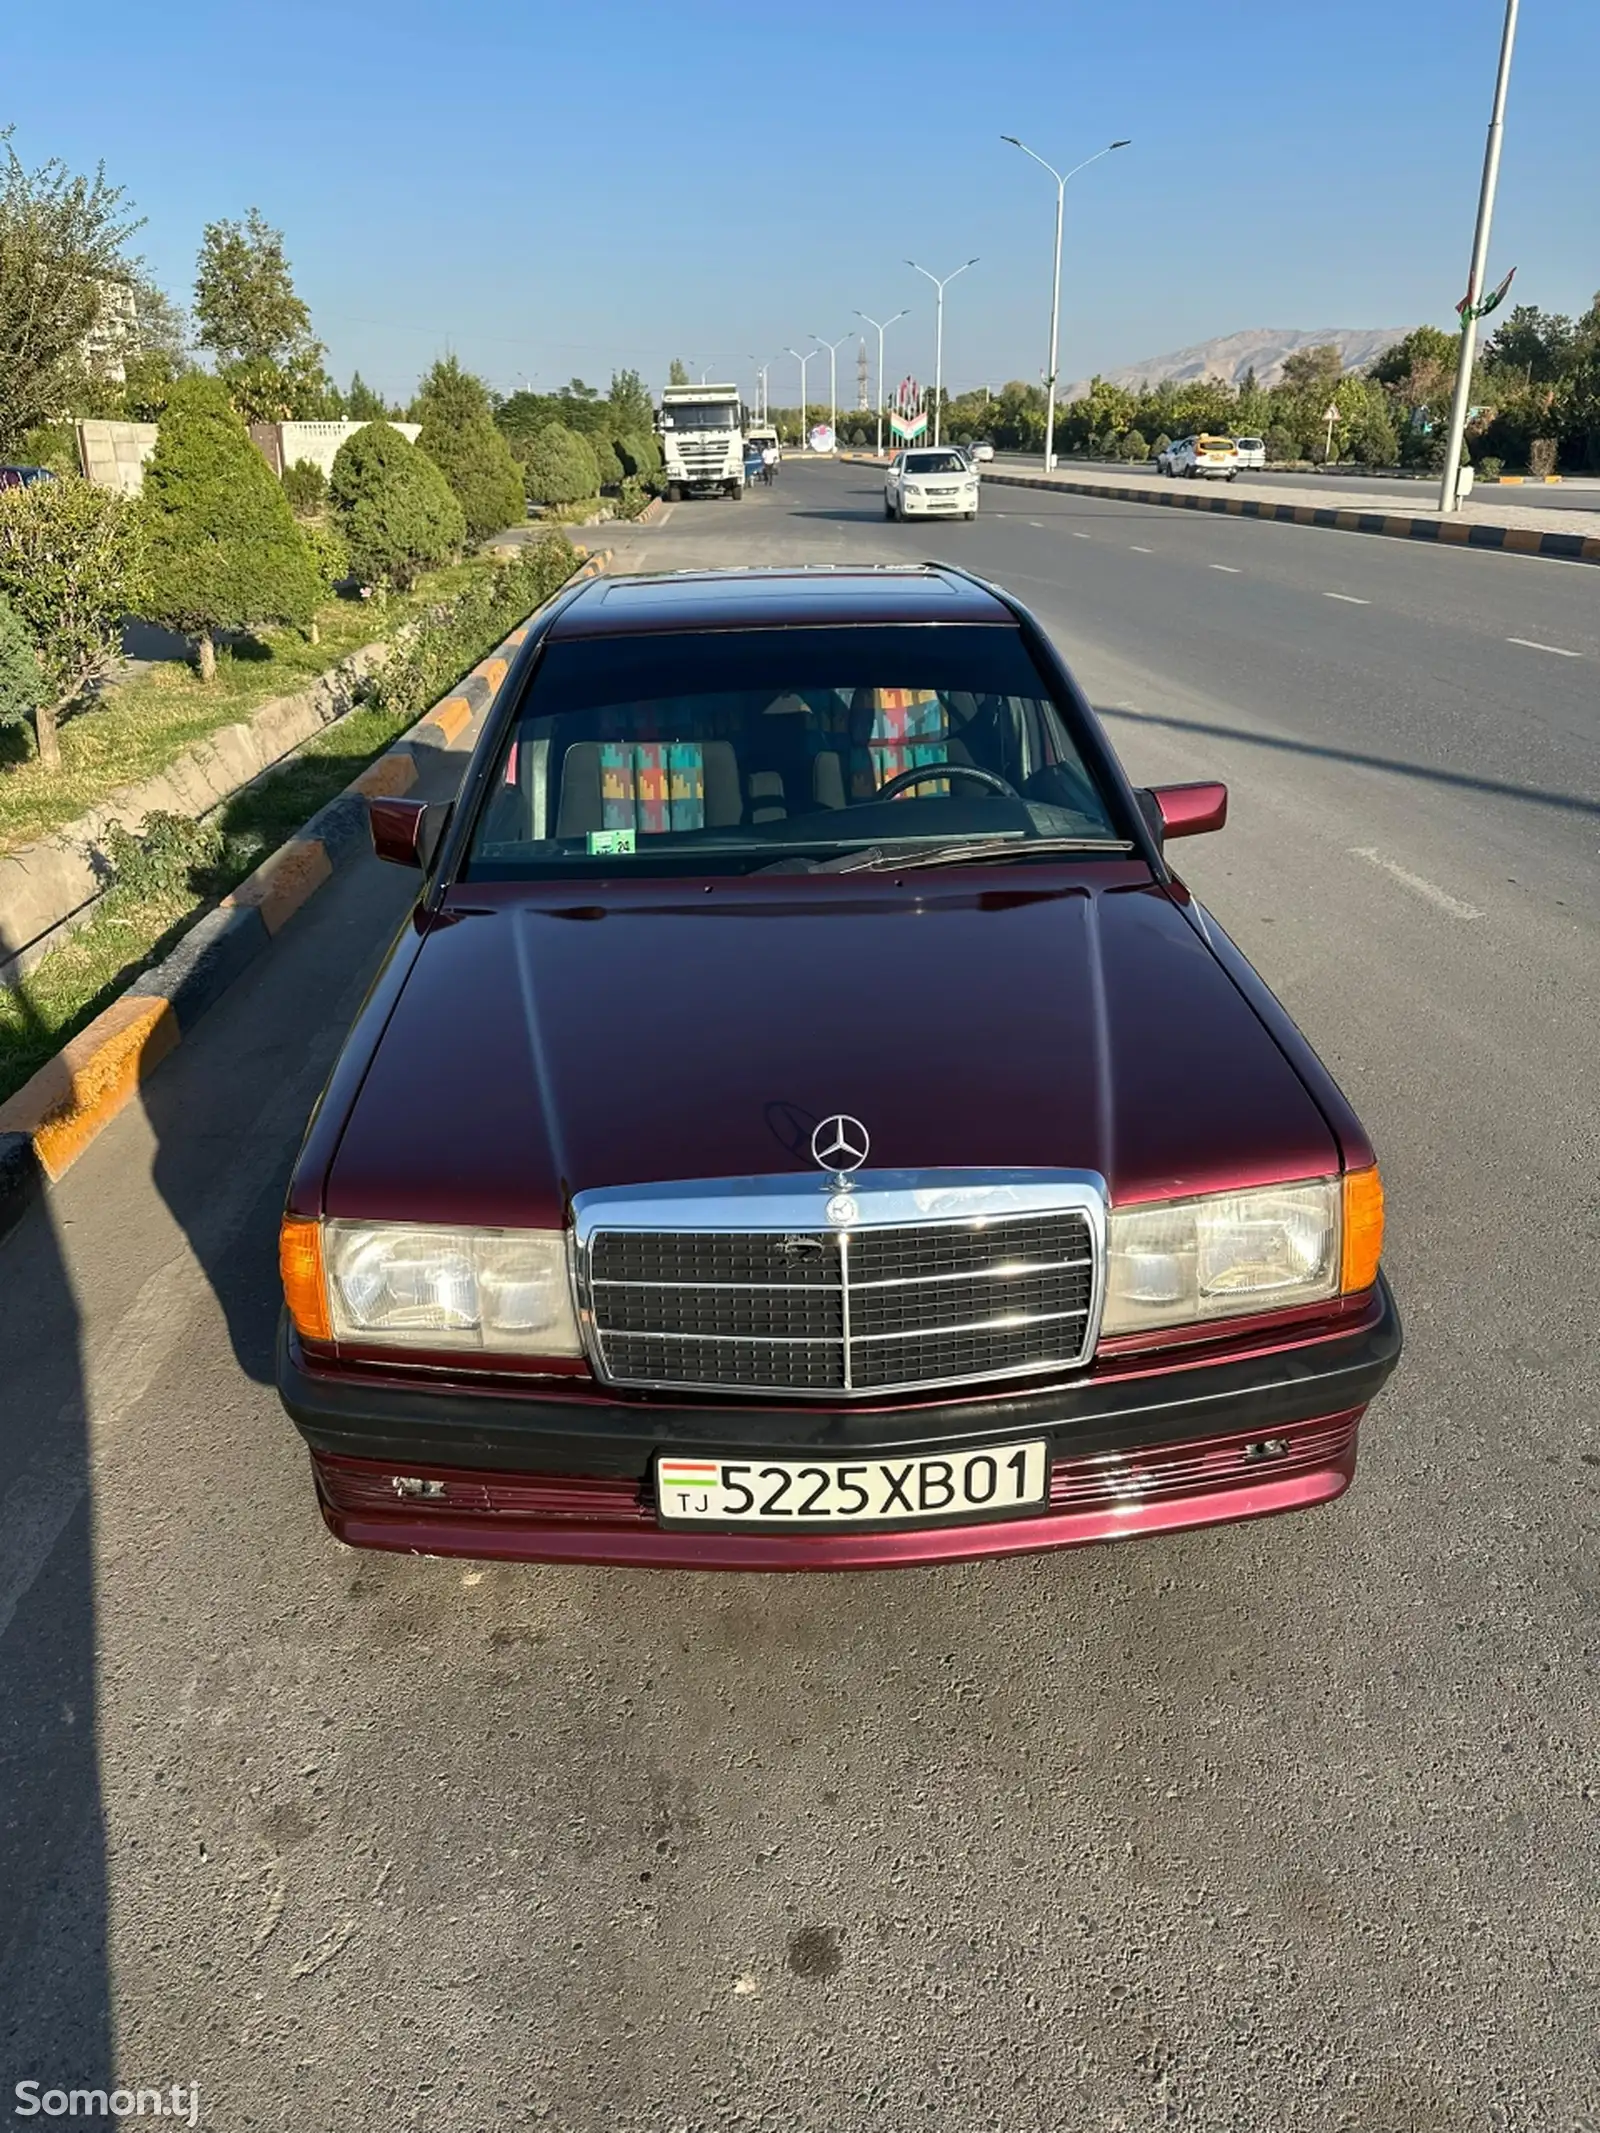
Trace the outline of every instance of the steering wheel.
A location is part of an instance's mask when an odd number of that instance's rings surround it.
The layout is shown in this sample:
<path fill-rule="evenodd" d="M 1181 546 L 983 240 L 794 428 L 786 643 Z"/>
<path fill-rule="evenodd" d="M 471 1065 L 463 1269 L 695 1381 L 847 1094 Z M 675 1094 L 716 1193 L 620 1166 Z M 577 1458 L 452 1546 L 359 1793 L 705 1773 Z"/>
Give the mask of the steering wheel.
<path fill-rule="evenodd" d="M 1004 796 L 1020 802 L 1022 797 L 1004 777 L 978 765 L 955 762 L 944 762 L 914 766 L 898 774 L 877 790 L 874 798 L 880 801 L 890 799 L 918 784 L 934 779 L 957 777 L 972 780 Z"/>

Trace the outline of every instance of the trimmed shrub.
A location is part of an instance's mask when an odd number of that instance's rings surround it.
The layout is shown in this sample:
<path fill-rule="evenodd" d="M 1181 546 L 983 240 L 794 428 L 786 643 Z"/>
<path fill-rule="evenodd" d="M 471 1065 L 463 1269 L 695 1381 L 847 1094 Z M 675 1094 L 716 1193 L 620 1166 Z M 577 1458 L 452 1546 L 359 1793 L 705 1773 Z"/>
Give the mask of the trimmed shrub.
<path fill-rule="evenodd" d="M 1504 463 L 1502 459 L 1491 455 L 1483 457 L 1478 463 L 1477 472 L 1485 481 L 1497 481 L 1503 472 Z"/>
<path fill-rule="evenodd" d="M 44 680 L 38 657 L 26 628 L 7 602 L 0 597 L 0 728 L 19 725 L 35 716 L 44 694 Z"/>
<path fill-rule="evenodd" d="M 25 628 L 41 667 L 44 687 L 35 720 L 41 764 L 48 769 L 60 768 L 57 716 L 111 669 L 120 652 L 122 617 L 142 606 L 142 523 L 131 500 L 75 476 L 0 490 L 0 593 Z"/>
<path fill-rule="evenodd" d="M 200 678 L 208 681 L 215 672 L 214 633 L 220 629 L 246 629 L 270 622 L 310 625 L 319 597 L 314 566 L 285 495 L 253 443 L 219 379 L 195 374 L 174 384 L 138 502 L 148 548 L 146 616 L 196 639 Z"/>
<path fill-rule="evenodd" d="M 320 589 L 325 596 L 350 577 L 351 571 L 349 544 L 339 527 L 325 517 L 304 521 L 301 527 L 302 536 L 312 557 Z"/>
<path fill-rule="evenodd" d="M 1150 446 L 1141 432 L 1132 428 L 1121 441 L 1121 455 L 1124 460 L 1131 462 L 1146 462 L 1150 456 Z"/>
<path fill-rule="evenodd" d="M 520 470 L 504 437 L 495 424 L 486 388 L 452 357 L 434 364 L 421 386 L 411 411 L 422 427 L 416 444 L 441 470 L 461 506 L 469 539 L 476 541 L 526 518 Z"/>
<path fill-rule="evenodd" d="M 1151 448 L 1152 454 L 1158 454 L 1169 449 L 1172 441 L 1164 431 L 1157 435 Z"/>
<path fill-rule="evenodd" d="M 345 441 L 334 459 L 329 491 L 336 526 L 348 544 L 350 571 L 366 586 L 408 588 L 423 570 L 444 563 L 464 544 L 466 532 L 463 510 L 438 466 L 387 422 L 373 422 Z"/>
<path fill-rule="evenodd" d="M 598 495 L 599 468 L 591 442 L 554 421 L 540 430 L 532 440 L 523 468 L 527 494 L 532 501 L 553 505 L 569 504 Z"/>
<path fill-rule="evenodd" d="M 1299 458 L 1299 439 L 1291 432 L 1280 426 L 1268 428 L 1264 438 L 1265 454 L 1268 461 L 1291 461 Z"/>
<path fill-rule="evenodd" d="M 1529 450 L 1529 471 L 1534 478 L 1541 479 L 1553 474 L 1556 470 L 1558 439 L 1545 437 L 1532 439 Z"/>
<path fill-rule="evenodd" d="M 608 438 L 596 435 L 589 440 L 595 456 L 599 485 L 603 488 L 616 488 L 624 478 L 624 469 L 618 454 Z"/>
<path fill-rule="evenodd" d="M 293 463 L 284 472 L 282 485 L 284 493 L 296 517 L 305 518 L 313 517 L 324 508 L 328 491 L 328 481 L 320 466 L 311 461 L 301 460 Z"/>

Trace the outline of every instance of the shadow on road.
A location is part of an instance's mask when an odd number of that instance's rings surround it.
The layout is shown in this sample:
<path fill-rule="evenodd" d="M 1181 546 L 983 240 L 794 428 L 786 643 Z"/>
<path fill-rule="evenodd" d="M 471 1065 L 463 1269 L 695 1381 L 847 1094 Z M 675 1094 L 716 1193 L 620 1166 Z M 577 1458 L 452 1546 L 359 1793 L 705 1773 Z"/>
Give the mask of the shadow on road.
<path fill-rule="evenodd" d="M 1273 751 L 1297 754 L 1379 770 L 1452 788 L 1517 800 L 1571 814 L 1600 818 L 1600 800 L 1535 788 L 1371 753 L 1220 724 L 1099 704 L 1095 714 L 1104 721 L 1219 738 Z"/>
<path fill-rule="evenodd" d="M 90 1449 L 80 1317 L 49 1197 L 42 1195 L 0 1245 L 0 2097 L 10 2104 L 18 2081 L 38 2080 L 45 2086 L 109 2087 L 113 2079 L 104 1826 L 98 1753 L 96 1600 Z"/>

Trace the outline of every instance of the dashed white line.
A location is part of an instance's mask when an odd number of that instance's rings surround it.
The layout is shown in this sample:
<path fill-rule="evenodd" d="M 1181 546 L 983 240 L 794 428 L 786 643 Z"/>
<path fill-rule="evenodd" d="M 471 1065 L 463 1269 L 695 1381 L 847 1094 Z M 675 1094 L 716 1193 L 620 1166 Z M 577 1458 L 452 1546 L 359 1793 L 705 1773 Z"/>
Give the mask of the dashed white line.
<path fill-rule="evenodd" d="M 1091 538 L 1089 534 L 1072 528 L 1072 537 L 1087 540 Z"/>
<path fill-rule="evenodd" d="M 1241 567 L 1229 566 L 1214 563 L 1207 566 L 1211 569 L 1229 574 L 1241 574 Z"/>
<path fill-rule="evenodd" d="M 1583 654 L 1569 649 L 1512 636 L 1505 639 L 1508 643 L 1554 655 L 1570 658 L 1581 658 Z"/>
<path fill-rule="evenodd" d="M 1455 897 L 1436 885 L 1410 872 L 1372 848 L 1349 848 L 1352 856 L 1357 856 L 1383 871 L 1415 893 L 1450 915 L 1464 921 L 1480 920 L 1485 915 L 1483 911 Z"/>
<path fill-rule="evenodd" d="M 1034 530 L 1044 530 L 1043 522 L 1029 521 L 1028 523 Z"/>
<path fill-rule="evenodd" d="M 1371 604 L 1369 600 L 1336 592 L 1325 592 L 1323 596 L 1330 599 L 1350 604 L 1364 605 Z"/>
<path fill-rule="evenodd" d="M 1131 551 L 1143 554 L 1150 554 L 1154 552 L 1149 547 L 1143 547 L 1138 544 L 1130 544 Z"/>

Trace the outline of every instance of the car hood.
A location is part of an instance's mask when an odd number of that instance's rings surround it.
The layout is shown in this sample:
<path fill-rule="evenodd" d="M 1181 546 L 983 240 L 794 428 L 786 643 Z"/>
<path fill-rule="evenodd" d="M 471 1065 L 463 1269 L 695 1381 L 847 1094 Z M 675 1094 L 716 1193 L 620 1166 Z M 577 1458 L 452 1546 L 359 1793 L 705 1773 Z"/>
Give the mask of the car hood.
<path fill-rule="evenodd" d="M 1137 866 L 1101 864 L 1068 880 L 1036 872 L 975 888 L 973 875 L 863 884 L 827 879 L 467 890 L 429 927 L 352 1106 L 326 1181 L 327 1212 L 358 1217 L 559 1227 L 572 1194 L 591 1187 L 810 1170 L 810 1130 L 821 1117 L 846 1111 L 868 1127 L 871 1168 L 1069 1167 L 1100 1171 L 1119 1202 L 1330 1172 L 1339 1166 L 1333 1133 L 1294 1069 L 1174 899 Z"/>

